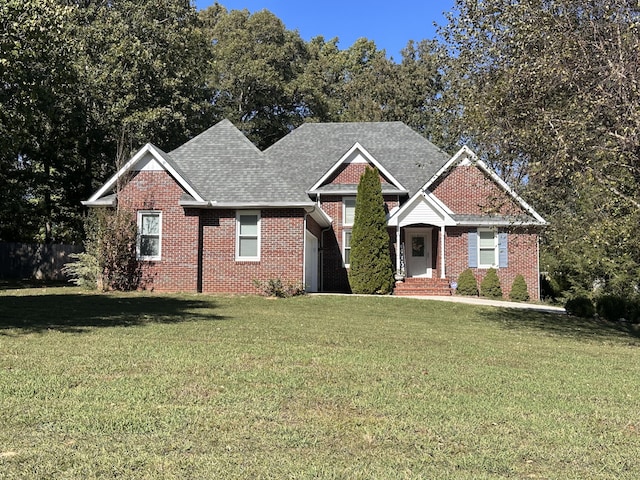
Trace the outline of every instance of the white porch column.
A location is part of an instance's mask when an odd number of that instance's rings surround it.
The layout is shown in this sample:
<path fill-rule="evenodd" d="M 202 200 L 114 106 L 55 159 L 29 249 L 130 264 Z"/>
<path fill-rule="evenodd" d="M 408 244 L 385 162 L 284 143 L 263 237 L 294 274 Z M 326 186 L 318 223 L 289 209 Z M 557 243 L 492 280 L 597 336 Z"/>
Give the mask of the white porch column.
<path fill-rule="evenodd" d="M 401 250 L 400 239 L 401 241 L 400 230 L 400 225 L 396 225 L 396 263 L 395 267 L 394 272 L 399 270 L 400 268 Z"/>
<path fill-rule="evenodd" d="M 443 224 L 440 228 L 440 242 L 441 264 L 441 277 L 442 279 L 446 278 L 445 265 L 445 227 Z"/>

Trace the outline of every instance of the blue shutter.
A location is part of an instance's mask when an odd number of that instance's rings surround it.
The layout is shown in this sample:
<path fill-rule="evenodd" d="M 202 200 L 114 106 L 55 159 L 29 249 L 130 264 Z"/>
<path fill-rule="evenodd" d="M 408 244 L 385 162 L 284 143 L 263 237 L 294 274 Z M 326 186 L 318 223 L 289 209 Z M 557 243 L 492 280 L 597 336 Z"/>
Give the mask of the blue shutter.
<path fill-rule="evenodd" d="M 478 235 L 477 230 L 471 230 L 468 234 L 468 260 L 470 268 L 478 268 Z"/>
<path fill-rule="evenodd" d="M 506 232 L 498 233 L 499 262 L 499 268 L 504 268 L 508 267 L 508 236 Z"/>

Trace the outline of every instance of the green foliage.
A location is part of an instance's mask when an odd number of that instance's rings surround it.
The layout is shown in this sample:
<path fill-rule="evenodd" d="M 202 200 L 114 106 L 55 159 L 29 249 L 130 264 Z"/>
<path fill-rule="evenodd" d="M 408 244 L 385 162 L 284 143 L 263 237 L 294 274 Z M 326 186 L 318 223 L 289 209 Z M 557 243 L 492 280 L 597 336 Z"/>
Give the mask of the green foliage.
<path fill-rule="evenodd" d="M 351 250 L 349 280 L 352 292 L 364 294 L 391 294 L 394 282 L 392 265 L 389 246 L 390 239 L 386 226 L 386 218 L 379 174 L 378 170 L 367 167 L 359 182 L 356 200 L 355 214 L 351 240 Z"/>
<path fill-rule="evenodd" d="M 216 109 L 224 116 L 236 124 L 259 148 L 266 148 L 281 138 L 291 130 L 291 126 L 297 126 L 302 123 L 305 110 L 296 83 L 303 70 L 306 53 L 305 45 L 297 31 L 286 30 L 282 21 L 269 11 L 262 10 L 252 14 L 247 10 L 233 10 L 228 12 L 218 4 L 214 5 L 200 14 L 206 31 L 213 44 L 212 59 L 209 72 L 211 84 L 215 85 L 218 91 L 215 100 Z"/>
<path fill-rule="evenodd" d="M 595 314 L 595 308 L 590 298 L 586 296 L 580 295 L 568 299 L 565 304 L 565 309 L 567 314 L 582 318 L 592 318 Z"/>
<path fill-rule="evenodd" d="M 603 318 L 609 321 L 616 322 L 622 319 L 635 323 L 637 322 L 640 313 L 639 308 L 638 297 L 633 297 L 629 298 L 617 295 L 605 294 L 597 297 L 595 303 L 595 309 L 599 317 Z"/>
<path fill-rule="evenodd" d="M 262 295 L 269 297 L 283 298 L 287 298 L 302 295 L 305 293 L 303 286 L 298 283 L 290 282 L 285 283 L 279 277 L 265 281 L 260 281 L 256 279 L 252 280 L 254 285 Z"/>
<path fill-rule="evenodd" d="M 456 293 L 461 295 L 474 296 L 478 296 L 478 287 L 476 277 L 471 269 L 467 269 L 462 272 L 458 278 Z"/>
<path fill-rule="evenodd" d="M 101 282 L 101 268 L 97 256 L 93 254 L 85 252 L 69 254 L 69 256 L 73 261 L 68 263 L 62 268 L 62 272 L 75 284 L 84 289 L 91 290 L 95 290 Z"/>
<path fill-rule="evenodd" d="M 88 198 L 96 187 L 117 170 L 133 151 L 149 141 L 169 151 L 213 122 L 212 86 L 206 83 L 212 48 L 200 28 L 196 9 L 185 0 L 119 0 L 114 2 L 41 0 L 5 0 L 0 3 L 1 32 L 0 39 L 0 215 L 0 239 L 12 241 L 51 242 L 78 242 L 82 240 L 83 209 L 80 202 Z"/>
<path fill-rule="evenodd" d="M 497 272 L 494 268 L 489 268 L 487 272 L 481 283 L 480 287 L 480 291 L 481 295 L 490 298 L 502 298 L 502 291 L 499 278 Z"/>
<path fill-rule="evenodd" d="M 77 261 L 65 265 L 64 273 L 71 277 L 73 282 L 82 287 L 103 290 L 120 290 L 125 291 L 134 290 L 140 286 L 141 278 L 140 262 L 136 259 L 137 235 L 137 227 L 134 213 L 125 210 L 92 209 L 87 217 L 85 224 L 86 237 L 85 244 L 85 252 L 73 256 Z"/>
<path fill-rule="evenodd" d="M 637 66 L 640 62 L 639 10 L 636 1 L 599 1 L 559 0 L 551 2 L 506 2 L 502 0 L 458 0 L 448 16 L 449 22 L 440 32 L 449 51 L 453 53 L 444 64 L 448 88 L 442 97 L 441 108 L 455 113 L 447 125 L 453 138 L 463 137 L 545 216 L 550 225 L 543 233 L 543 253 L 555 259 L 547 270 L 553 279 L 566 279 L 570 290 L 589 291 L 596 281 L 607 293 L 629 297 L 635 293 L 640 277 L 640 92 L 637 87 L 640 77 Z"/>
<path fill-rule="evenodd" d="M 528 289 L 526 282 L 522 274 L 518 274 L 515 278 L 512 285 L 510 290 L 509 297 L 511 300 L 524 302 L 529 300 L 529 296 Z"/>

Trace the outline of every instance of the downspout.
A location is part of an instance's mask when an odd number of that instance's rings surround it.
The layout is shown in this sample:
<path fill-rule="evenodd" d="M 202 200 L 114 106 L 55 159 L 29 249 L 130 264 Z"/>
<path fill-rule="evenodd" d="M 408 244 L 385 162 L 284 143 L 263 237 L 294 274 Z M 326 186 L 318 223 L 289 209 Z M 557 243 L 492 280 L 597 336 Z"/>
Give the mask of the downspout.
<path fill-rule="evenodd" d="M 537 282 L 538 300 L 541 300 L 541 291 L 540 270 L 540 240 L 539 235 L 540 234 L 536 235 L 537 259 Z"/>
<path fill-rule="evenodd" d="M 445 279 L 446 277 L 446 273 L 445 268 L 446 270 L 445 259 L 445 225 L 443 224 L 440 228 L 440 240 L 441 246 L 440 250 L 441 256 L 441 279 Z"/>
<path fill-rule="evenodd" d="M 308 213 L 305 209 L 303 220 L 303 255 L 302 276 L 302 280 L 301 284 L 306 291 L 306 265 L 307 253 L 306 242 L 307 220 Z"/>
<path fill-rule="evenodd" d="M 395 270 L 397 273 L 400 269 L 401 265 L 401 244 L 400 246 L 401 239 L 400 228 L 400 224 L 398 221 L 398 225 L 396 227 L 396 266 Z"/>

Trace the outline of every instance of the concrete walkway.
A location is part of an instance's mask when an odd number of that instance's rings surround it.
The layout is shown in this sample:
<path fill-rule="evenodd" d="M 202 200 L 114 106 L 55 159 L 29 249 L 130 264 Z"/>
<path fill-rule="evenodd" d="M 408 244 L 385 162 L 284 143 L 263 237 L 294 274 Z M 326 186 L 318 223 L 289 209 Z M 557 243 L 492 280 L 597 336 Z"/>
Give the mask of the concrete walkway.
<path fill-rule="evenodd" d="M 491 306 L 505 308 L 532 310 L 549 313 L 566 314 L 565 308 L 543 304 L 525 303 L 500 300 L 493 300 L 485 298 L 473 297 L 468 297 L 453 295 L 451 296 L 441 296 L 397 297 L 398 298 L 413 298 L 425 300 L 445 301 L 475 305 Z"/>
<path fill-rule="evenodd" d="M 400 296 L 386 295 L 379 298 L 412 299 L 442 301 L 475 305 L 488 306 L 538 311 L 547 313 L 566 314 L 565 308 L 543 304 L 524 303 L 501 300 L 495 300 L 477 297 L 469 297 L 453 295 L 451 296 Z M 347 295 L 352 296 L 358 294 L 322 293 L 312 293 L 309 295 Z"/>

